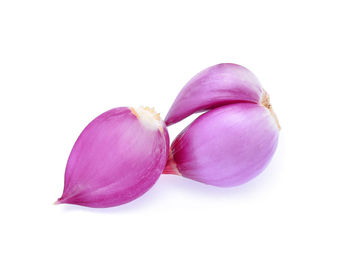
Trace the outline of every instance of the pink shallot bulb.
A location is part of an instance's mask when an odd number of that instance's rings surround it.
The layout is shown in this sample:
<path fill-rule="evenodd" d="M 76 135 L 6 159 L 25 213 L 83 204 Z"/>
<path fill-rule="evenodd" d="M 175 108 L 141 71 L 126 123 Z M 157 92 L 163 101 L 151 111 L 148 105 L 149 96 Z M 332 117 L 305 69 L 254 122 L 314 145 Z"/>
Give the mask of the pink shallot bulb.
<path fill-rule="evenodd" d="M 163 174 L 177 174 L 197 181 L 216 186 L 225 187 L 240 185 L 250 180 L 259 174 L 267 165 L 271 159 L 277 147 L 279 132 L 279 124 L 270 104 L 268 95 L 264 92 L 260 103 L 238 103 L 222 106 L 209 111 L 201 115 L 179 134 L 171 145 L 170 156 Z"/>
<path fill-rule="evenodd" d="M 58 199 L 57 203 L 67 203 L 99 208 L 115 206 L 129 202 L 143 195 L 157 181 L 165 166 L 168 154 L 169 139 L 167 130 L 164 123 L 154 109 L 146 108 L 140 108 L 136 109 L 124 107 L 120 107 L 108 111 L 95 118 L 81 133 L 74 146 L 67 162 L 63 195 Z"/>

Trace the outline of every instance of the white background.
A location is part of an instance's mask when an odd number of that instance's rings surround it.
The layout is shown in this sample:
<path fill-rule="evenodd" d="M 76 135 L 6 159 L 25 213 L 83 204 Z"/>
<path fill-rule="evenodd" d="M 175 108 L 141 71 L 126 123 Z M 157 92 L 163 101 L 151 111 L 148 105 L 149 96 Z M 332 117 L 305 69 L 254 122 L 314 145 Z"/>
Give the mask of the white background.
<path fill-rule="evenodd" d="M 0 265 L 146 265 L 350 265 L 350 230 L 349 207 L 350 199 L 349 148 L 350 44 L 349 31 L 350 19 L 348 1 L 149 1 L 0 1 L 0 203 Z M 118 106 L 154 106 L 164 117 L 180 89 L 191 77 L 204 68 L 222 62 L 232 62 L 246 66 L 256 74 L 268 92 L 282 127 L 278 149 L 269 167 L 254 180 L 239 187 L 225 189 L 213 187 L 175 176 L 162 176 L 153 188 L 141 198 L 123 206 L 106 209 L 94 209 L 66 205 L 54 206 L 53 202 L 62 194 L 66 160 L 79 133 L 93 118 L 105 111 Z M 173 139 L 192 117 L 168 129 Z"/>

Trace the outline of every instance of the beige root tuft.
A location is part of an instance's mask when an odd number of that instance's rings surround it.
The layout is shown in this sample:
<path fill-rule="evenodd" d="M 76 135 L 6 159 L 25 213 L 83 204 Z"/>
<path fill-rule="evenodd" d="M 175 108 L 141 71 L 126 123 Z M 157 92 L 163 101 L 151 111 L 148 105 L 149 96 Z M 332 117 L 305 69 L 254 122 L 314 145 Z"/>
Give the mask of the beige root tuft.
<path fill-rule="evenodd" d="M 129 108 L 132 113 L 137 117 L 142 124 L 148 128 L 153 129 L 159 129 L 163 134 L 163 127 L 162 125 L 163 121 L 161 120 L 160 113 L 157 113 L 154 108 L 146 107 L 140 106 L 142 107 L 136 108 L 137 109 L 131 107 Z"/>
<path fill-rule="evenodd" d="M 270 102 L 270 98 L 268 93 L 264 90 L 262 96 L 260 103 L 262 105 L 269 110 L 276 123 L 279 130 L 281 130 L 281 127 L 278 119 L 275 112 L 274 111 Z"/>

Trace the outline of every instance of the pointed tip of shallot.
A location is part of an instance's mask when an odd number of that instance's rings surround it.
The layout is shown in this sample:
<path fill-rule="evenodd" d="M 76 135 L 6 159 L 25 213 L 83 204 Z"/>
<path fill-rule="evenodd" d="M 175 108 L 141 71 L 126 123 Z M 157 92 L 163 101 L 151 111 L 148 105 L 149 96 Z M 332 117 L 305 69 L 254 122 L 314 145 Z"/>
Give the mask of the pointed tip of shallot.
<path fill-rule="evenodd" d="M 63 200 L 66 200 L 61 197 L 57 199 L 53 204 L 53 205 L 57 205 L 65 203 L 66 202 Z"/>
<path fill-rule="evenodd" d="M 172 152 L 170 150 L 166 166 L 165 167 L 162 174 L 166 174 L 177 175 L 182 176 L 177 167 L 175 160 L 174 160 Z"/>

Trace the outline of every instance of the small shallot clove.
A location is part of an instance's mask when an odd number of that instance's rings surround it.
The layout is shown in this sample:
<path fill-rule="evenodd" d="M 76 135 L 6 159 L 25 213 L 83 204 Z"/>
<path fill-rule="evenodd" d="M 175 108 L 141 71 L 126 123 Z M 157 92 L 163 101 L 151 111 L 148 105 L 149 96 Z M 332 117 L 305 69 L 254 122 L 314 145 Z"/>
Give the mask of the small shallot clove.
<path fill-rule="evenodd" d="M 247 102 L 258 103 L 260 102 L 263 91 L 259 81 L 251 71 L 244 67 L 236 64 L 228 63 L 217 64 L 202 71 L 193 77 L 183 88 L 178 95 L 170 109 L 165 119 L 167 126 L 177 123 L 193 113 L 208 110 L 228 104 L 240 102 Z"/>

